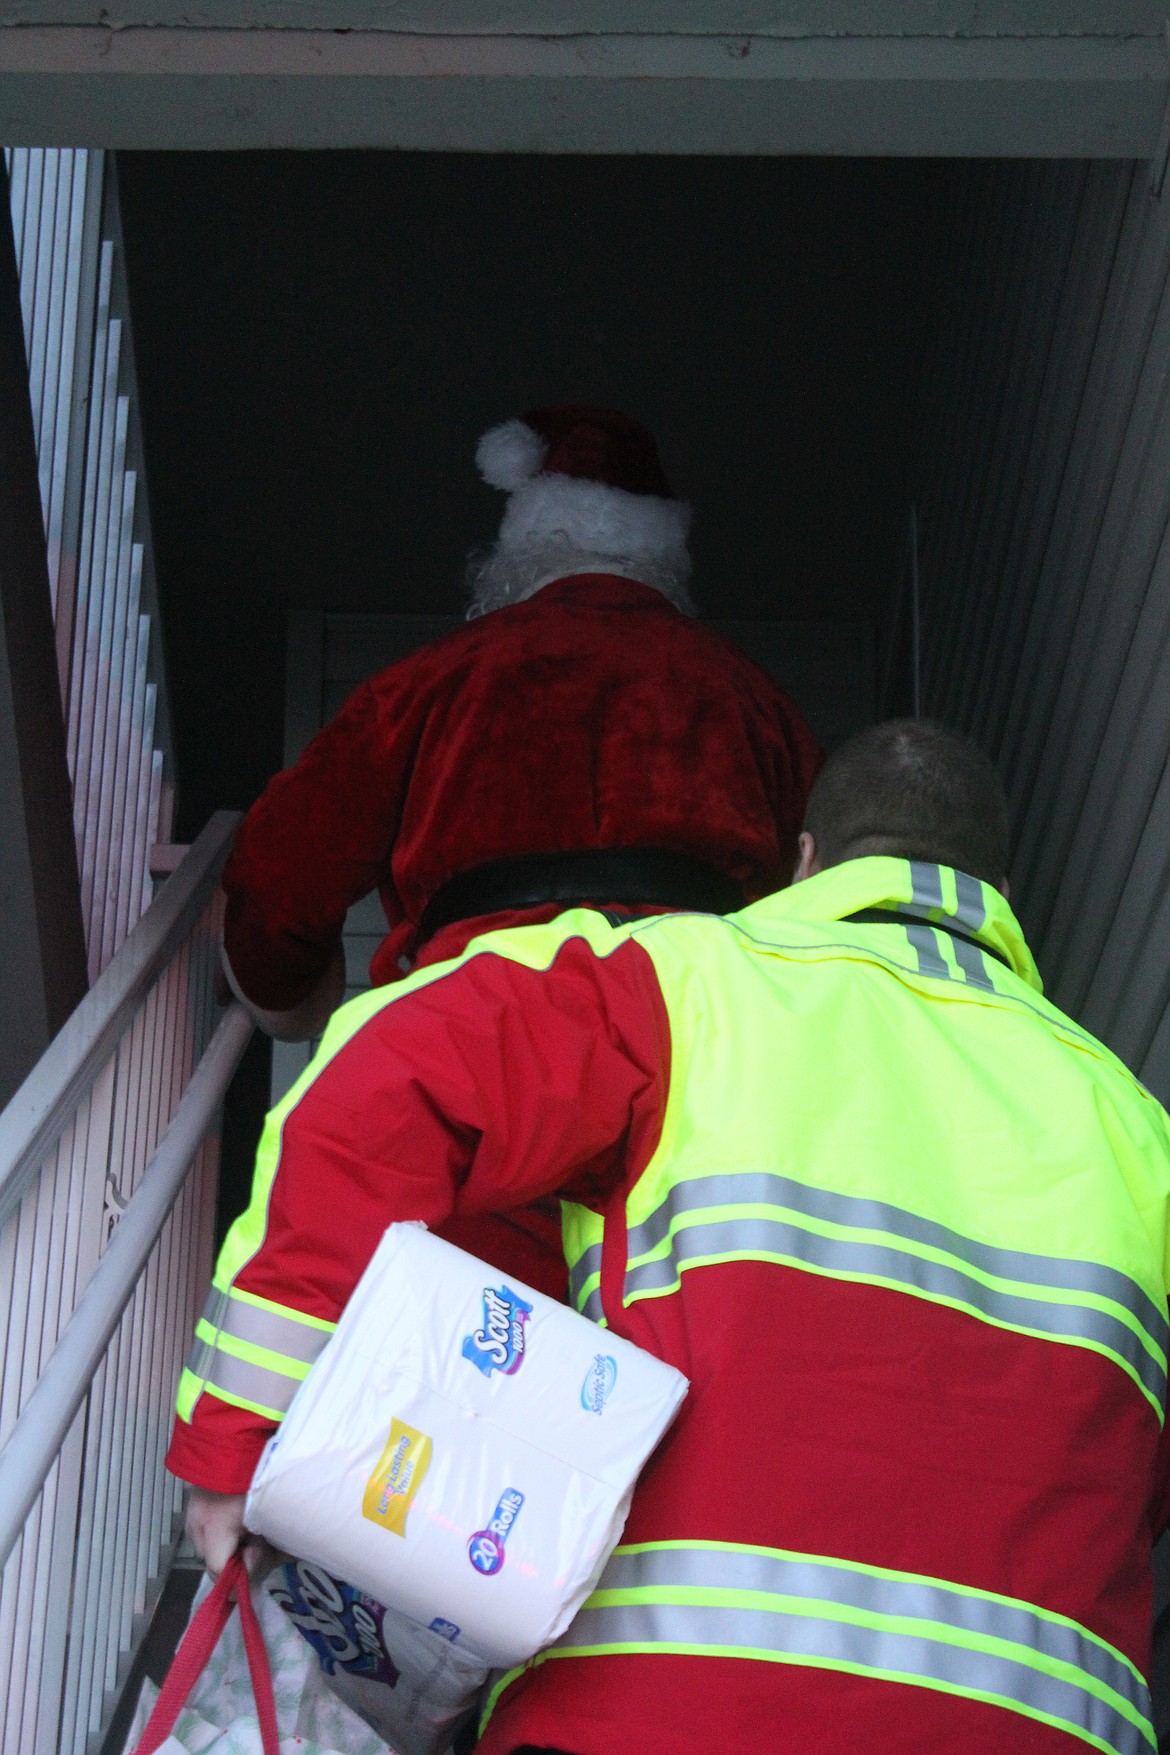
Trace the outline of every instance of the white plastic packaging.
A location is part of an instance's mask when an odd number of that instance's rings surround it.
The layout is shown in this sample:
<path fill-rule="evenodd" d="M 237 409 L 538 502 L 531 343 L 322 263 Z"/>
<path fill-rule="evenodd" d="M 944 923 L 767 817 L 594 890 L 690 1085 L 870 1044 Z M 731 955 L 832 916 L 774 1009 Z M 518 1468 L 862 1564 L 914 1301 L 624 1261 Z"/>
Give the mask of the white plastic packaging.
<path fill-rule="evenodd" d="M 638 1472 L 676 1414 L 688 1387 L 681 1373 L 545 1296 L 408 1223 L 389 1227 L 338 1326 L 260 1462 L 247 1502 L 246 1524 L 282 1549 L 316 1565 L 396 1612 L 443 1647 L 497 1668 L 522 1662 L 560 1635 L 590 1591 L 622 1531 Z"/>
<path fill-rule="evenodd" d="M 472 1711 L 489 1672 L 479 1659 L 451 1644 L 441 1633 L 418 1625 L 309 1562 L 289 1558 L 267 1577 L 266 1589 L 314 1652 L 322 1687 L 372 1729 L 392 1755 L 442 1755 Z"/>

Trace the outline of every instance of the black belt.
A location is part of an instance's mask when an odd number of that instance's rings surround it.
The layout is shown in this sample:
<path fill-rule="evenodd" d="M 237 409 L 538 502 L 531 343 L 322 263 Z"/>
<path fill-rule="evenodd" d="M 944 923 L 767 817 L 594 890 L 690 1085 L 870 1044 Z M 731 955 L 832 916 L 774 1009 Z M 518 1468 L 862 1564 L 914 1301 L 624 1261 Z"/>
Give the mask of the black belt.
<path fill-rule="evenodd" d="M 657 906 L 718 914 L 730 913 L 744 906 L 746 899 L 738 884 L 725 873 L 690 855 L 654 848 L 607 848 L 522 856 L 492 861 L 453 875 L 430 899 L 420 920 L 416 942 L 421 944 L 452 922 L 556 902 L 568 905 L 610 902 L 628 906 Z"/>
<path fill-rule="evenodd" d="M 921 916 L 876 907 L 858 910 L 843 919 L 864 923 L 891 923 L 904 927 L 911 923 L 925 924 L 947 933 L 950 937 L 972 945 L 994 958 L 1010 970 L 1012 966 L 1008 958 L 983 941 L 943 921 L 931 920 Z"/>

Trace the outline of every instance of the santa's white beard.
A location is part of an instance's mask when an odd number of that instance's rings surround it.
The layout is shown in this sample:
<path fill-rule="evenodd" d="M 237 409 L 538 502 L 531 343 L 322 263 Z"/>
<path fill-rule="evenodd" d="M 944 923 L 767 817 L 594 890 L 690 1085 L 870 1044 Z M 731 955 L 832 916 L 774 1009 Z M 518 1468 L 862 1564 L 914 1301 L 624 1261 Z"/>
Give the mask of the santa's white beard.
<path fill-rule="evenodd" d="M 683 613 L 697 615 L 697 606 L 689 590 L 689 567 L 672 560 L 590 553 L 577 548 L 567 537 L 552 535 L 522 546 L 493 544 L 470 552 L 465 577 L 470 600 L 466 619 L 473 619 L 527 599 L 552 581 L 576 574 L 605 574 L 628 578 L 658 591 Z"/>

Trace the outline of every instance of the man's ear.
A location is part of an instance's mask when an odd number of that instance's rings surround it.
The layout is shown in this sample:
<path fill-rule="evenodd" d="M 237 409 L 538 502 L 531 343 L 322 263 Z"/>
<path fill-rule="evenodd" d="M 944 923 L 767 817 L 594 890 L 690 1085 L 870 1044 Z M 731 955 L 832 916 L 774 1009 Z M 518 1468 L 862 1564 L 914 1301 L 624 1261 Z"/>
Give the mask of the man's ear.
<path fill-rule="evenodd" d="M 821 868 L 817 858 L 815 838 L 806 830 L 799 835 L 799 855 L 793 876 L 793 883 L 798 883 L 816 874 Z"/>
<path fill-rule="evenodd" d="M 1011 899 L 1011 888 L 1009 879 L 1005 876 L 998 887 L 1000 892 L 1009 903 Z"/>

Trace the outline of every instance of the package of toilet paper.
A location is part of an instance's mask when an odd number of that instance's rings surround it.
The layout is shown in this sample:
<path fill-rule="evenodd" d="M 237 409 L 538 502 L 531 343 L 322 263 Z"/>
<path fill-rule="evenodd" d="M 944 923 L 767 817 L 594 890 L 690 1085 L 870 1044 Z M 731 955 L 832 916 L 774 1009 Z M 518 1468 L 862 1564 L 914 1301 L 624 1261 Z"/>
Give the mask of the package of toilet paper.
<path fill-rule="evenodd" d="M 280 1548 L 338 1578 L 433 1638 L 432 1644 L 491 1667 L 511 1667 L 553 1641 L 571 1621 L 620 1536 L 638 1473 L 679 1409 L 688 1385 L 681 1373 L 581 1316 L 411 1224 L 391 1225 L 330 1339 L 261 1459 L 246 1505 L 246 1525 Z"/>
<path fill-rule="evenodd" d="M 473 1710 L 489 1673 L 481 1661 L 451 1642 L 449 1629 L 422 1627 L 308 1561 L 287 1558 L 266 1579 L 266 1590 L 314 1651 L 323 1687 L 370 1727 L 394 1755 L 442 1755 Z"/>

